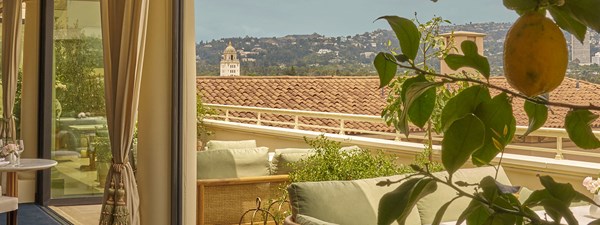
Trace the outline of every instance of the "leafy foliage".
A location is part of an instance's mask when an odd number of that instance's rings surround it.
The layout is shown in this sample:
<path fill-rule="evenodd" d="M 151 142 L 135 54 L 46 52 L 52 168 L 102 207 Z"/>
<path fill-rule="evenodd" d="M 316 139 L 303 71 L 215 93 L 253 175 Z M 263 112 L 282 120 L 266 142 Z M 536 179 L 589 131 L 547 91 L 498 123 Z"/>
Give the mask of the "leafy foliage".
<path fill-rule="evenodd" d="M 447 64 L 451 69 L 456 70 L 463 67 L 469 67 L 478 70 L 487 80 L 490 75 L 490 66 L 488 60 L 483 56 L 479 55 L 477 46 L 474 42 L 470 41 L 466 41 L 461 43 L 461 49 L 464 55 L 450 54 L 444 59 Z"/>
<path fill-rule="evenodd" d="M 289 174 L 291 182 L 310 181 L 347 180 L 361 179 L 395 175 L 401 173 L 407 173 L 412 171 L 407 168 L 398 166 L 395 162 L 395 158 L 390 155 L 385 155 L 383 152 L 379 151 L 374 154 L 366 150 L 361 149 L 346 151 L 341 151 L 341 143 L 329 140 L 323 136 L 320 136 L 314 140 L 305 140 L 315 150 L 315 154 L 310 156 L 291 165 L 294 170 Z"/>
<path fill-rule="evenodd" d="M 75 34 L 73 38 L 56 40 L 54 45 L 55 57 L 55 75 L 56 97 L 62 109 L 62 116 L 69 116 L 73 117 L 82 112 L 89 112 L 93 114 L 100 115 L 105 114 L 104 86 L 104 76 L 95 69 L 103 67 L 102 44 L 101 39 L 87 36 L 77 29 L 73 28 Z"/>
<path fill-rule="evenodd" d="M 410 212 L 420 198 L 432 193 L 437 189 L 437 184 L 433 179 L 425 178 L 422 179 L 418 178 L 413 178 L 403 183 L 395 190 L 384 195 L 379 203 L 378 224 L 390 224 L 397 220 L 399 224 L 404 224 Z"/>
<path fill-rule="evenodd" d="M 379 75 L 380 81 L 380 88 L 384 87 L 384 86 L 388 85 L 395 75 L 397 70 L 397 65 L 386 58 L 394 58 L 394 56 L 388 53 L 379 53 L 375 58 L 374 63 L 375 67 L 377 70 Z"/>
<path fill-rule="evenodd" d="M 208 117 L 206 116 L 216 115 L 217 113 L 215 110 L 208 107 L 203 103 L 202 99 L 202 95 L 200 91 L 197 91 L 196 97 L 197 129 L 197 133 L 198 139 L 202 141 L 202 146 L 200 146 L 200 149 L 203 149 L 205 144 L 208 140 L 208 138 L 212 133 L 206 127 L 204 123 L 204 118 Z"/>
<path fill-rule="evenodd" d="M 395 74 L 385 76 L 385 79 L 390 79 L 390 82 L 381 82 L 389 85 L 388 104 L 381 114 L 388 125 L 392 125 L 399 131 L 408 136 L 409 132 L 409 122 L 426 131 L 427 140 L 425 152 L 431 154 L 433 132 L 437 133 L 441 133 L 441 127 L 442 109 L 448 100 L 459 91 L 467 87 L 463 85 L 453 88 L 444 87 L 442 83 L 434 81 L 422 75 L 413 76 L 406 70 L 401 76 L 398 76 L 394 79 Z M 441 25 L 450 22 L 439 17 L 436 17 L 431 20 L 424 23 L 419 23 L 417 31 L 424 35 L 415 35 L 421 37 L 419 50 L 423 62 L 418 63 L 413 60 L 409 59 L 403 54 L 397 54 L 398 49 L 393 48 L 389 50 L 394 57 L 385 57 L 398 61 L 395 63 L 408 63 L 414 65 L 419 65 L 423 70 L 430 71 L 434 71 L 433 66 L 429 65 L 427 59 L 430 58 L 437 58 L 445 56 L 450 49 L 441 37 L 439 29 Z M 430 164 L 434 163 L 430 154 L 427 157 Z M 406 58 L 405 60 L 398 60 L 398 58 Z"/>
<path fill-rule="evenodd" d="M 96 158 L 98 162 L 110 162 L 112 159 L 112 154 L 110 146 L 109 137 L 105 137 L 99 136 L 94 139 L 94 149 L 96 153 Z"/>
<path fill-rule="evenodd" d="M 401 49 L 404 56 L 409 60 L 415 60 L 418 52 L 421 38 L 421 34 L 418 29 L 416 25 L 410 20 L 396 16 L 384 16 L 377 19 L 383 19 L 387 20 L 397 37 L 400 42 Z"/>
<path fill-rule="evenodd" d="M 468 114 L 451 124 L 442 142 L 442 162 L 445 168 L 449 173 L 451 175 L 461 167 L 477 149 L 481 148 L 483 144 L 485 128 L 483 122 L 473 114 Z"/>
<path fill-rule="evenodd" d="M 546 121 L 548 117 L 548 108 L 546 105 L 540 104 L 535 103 L 527 100 L 524 104 L 524 109 L 528 117 L 529 121 L 529 125 L 527 130 L 524 134 L 524 136 L 528 136 L 527 135 L 543 126 L 543 125 Z"/>
<path fill-rule="evenodd" d="M 590 124 L 597 119 L 598 119 L 598 115 L 592 113 L 588 110 L 572 110 L 566 115 L 565 122 L 565 127 L 569 135 L 569 137 L 573 142 L 577 143 L 578 147 L 586 149 L 594 149 L 600 147 L 600 142 L 597 137 L 593 133 Z"/>
<path fill-rule="evenodd" d="M 529 119 L 529 127 L 527 134 L 543 126 L 547 118 L 548 109 L 546 105 L 552 103 L 542 99 L 529 97 L 501 88 L 471 77 L 471 74 L 439 74 L 426 67 L 418 66 L 408 54 L 407 60 L 396 60 L 407 53 L 399 54 L 394 51 L 389 51 L 394 57 L 384 58 L 404 69 L 409 69 L 395 79 L 388 74 L 384 74 L 391 88 L 388 106 L 382 114 L 383 118 L 408 136 L 407 123 L 421 125 L 424 118 L 407 116 L 416 99 L 422 98 L 422 105 L 437 105 L 438 101 L 434 98 L 426 98 L 424 88 L 430 86 L 441 86 L 464 81 L 478 84 L 461 91 L 441 105 L 440 125 L 444 135 L 442 142 L 442 163 L 450 175 L 445 179 L 433 176 L 428 167 L 412 166 L 420 176 L 410 176 L 395 190 L 385 195 L 380 202 L 378 224 L 390 224 L 395 221 L 402 223 L 416 201 L 434 191 L 438 184 L 443 184 L 457 191 L 457 198 L 464 197 L 471 198 L 471 202 L 458 219 L 458 224 L 466 221 L 467 225 L 500 224 L 555 224 L 563 219 L 570 225 L 578 224 L 569 208 L 571 202 L 580 201 L 596 204 L 589 198 L 573 189 L 570 184 L 558 183 L 548 176 L 539 176 L 540 182 L 544 188 L 533 192 L 522 205 L 513 194 L 518 188 L 499 183 L 492 177 L 486 177 L 474 186 L 474 193 L 469 193 L 457 187 L 471 184 L 452 181 L 452 174 L 460 168 L 471 158 L 475 166 L 489 165 L 492 159 L 504 151 L 504 147 L 512 141 L 516 127 L 511 101 L 513 96 L 527 100 L 524 107 Z M 600 2 L 595 0 L 564 1 L 560 0 L 539 1 L 535 0 L 503 0 L 504 5 L 520 14 L 533 11 L 544 12 L 548 9 L 560 27 L 580 37 L 585 33 L 584 26 L 600 31 Z M 590 124 L 599 117 L 584 107 L 573 106 L 565 119 L 565 128 L 571 140 L 579 147 L 589 149 L 600 147 L 600 141 L 594 136 Z M 467 67 L 475 68 L 481 78 L 487 79 L 489 75 L 489 64 L 486 58 L 477 54 L 475 43 L 465 40 L 461 46 L 464 54 L 442 54 L 442 57 L 452 69 Z M 398 37 L 403 50 L 416 48 L 417 46 L 407 47 L 415 42 L 406 37 L 419 37 L 425 31 L 412 29 L 417 25 L 407 23 L 408 19 L 395 18 L 390 25 L 395 32 L 402 31 L 404 37 Z M 529 207 L 542 206 L 549 218 L 541 218 Z M 448 202 L 437 213 L 433 224 L 438 224 L 449 204 Z M 492 98 L 488 87 L 504 92 Z M 431 118 L 429 111 L 421 111 L 423 117 Z M 416 75 L 410 79 L 405 76 Z"/>

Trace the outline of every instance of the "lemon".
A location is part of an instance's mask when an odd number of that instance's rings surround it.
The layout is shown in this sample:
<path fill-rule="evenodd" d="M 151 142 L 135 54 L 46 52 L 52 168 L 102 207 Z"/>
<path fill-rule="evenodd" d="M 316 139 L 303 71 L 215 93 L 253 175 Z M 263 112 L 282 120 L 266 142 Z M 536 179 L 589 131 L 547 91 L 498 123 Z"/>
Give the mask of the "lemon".
<path fill-rule="evenodd" d="M 509 84 L 515 89 L 527 96 L 535 96 L 550 92 L 559 86 L 562 82 L 566 72 L 568 61 L 568 52 L 565 38 L 558 26 L 551 20 L 539 13 L 532 12 L 522 15 L 513 25 L 509 30 L 507 34 L 504 46 L 504 70 L 505 76 Z"/>

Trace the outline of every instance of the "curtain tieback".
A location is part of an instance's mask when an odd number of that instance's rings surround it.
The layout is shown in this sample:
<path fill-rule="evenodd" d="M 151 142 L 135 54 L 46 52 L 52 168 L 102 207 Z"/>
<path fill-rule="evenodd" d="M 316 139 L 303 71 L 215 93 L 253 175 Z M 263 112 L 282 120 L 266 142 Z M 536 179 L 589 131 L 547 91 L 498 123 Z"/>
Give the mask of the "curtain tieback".
<path fill-rule="evenodd" d="M 14 117 L 14 115 L 10 114 L 12 115 L 8 115 L 6 118 L 2 118 L 2 121 L 7 122 L 11 121 Z"/>
<path fill-rule="evenodd" d="M 129 164 L 129 162 L 128 161 L 124 161 L 126 162 L 118 163 L 113 162 L 112 166 L 112 170 L 117 173 L 121 173 L 124 169 L 125 170 L 127 164 Z"/>

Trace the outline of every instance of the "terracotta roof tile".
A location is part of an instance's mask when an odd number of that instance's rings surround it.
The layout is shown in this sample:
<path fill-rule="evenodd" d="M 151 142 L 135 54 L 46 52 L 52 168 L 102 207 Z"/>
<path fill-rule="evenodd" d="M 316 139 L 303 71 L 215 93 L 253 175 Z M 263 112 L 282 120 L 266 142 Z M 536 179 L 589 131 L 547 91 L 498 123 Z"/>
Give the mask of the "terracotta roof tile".
<path fill-rule="evenodd" d="M 372 76 L 349 77 L 301 76 L 263 76 L 249 77 L 242 76 L 238 77 L 197 77 L 197 87 L 201 92 L 205 103 L 262 107 L 270 108 L 302 110 L 370 115 L 379 115 L 386 104 L 386 91 L 378 90 L 379 78 Z M 591 103 L 600 106 L 600 85 L 568 78 L 565 79 L 561 86 L 550 94 L 551 101 L 585 105 Z M 545 127 L 560 128 L 564 126 L 564 117 L 568 110 L 563 108 L 552 107 Z M 380 124 L 375 124 L 363 122 L 346 122 L 345 127 L 349 129 L 362 129 L 385 132 L 393 132 L 393 128 Z M 523 99 L 513 98 L 513 109 L 518 125 L 526 126 L 529 122 L 523 108 Z M 323 119 L 307 118 L 300 118 L 300 122 L 305 124 L 338 126 L 339 121 Z M 262 115 L 265 119 L 278 121 L 293 122 L 293 118 L 289 116 L 273 115 Z M 504 87 L 510 88 L 503 77 L 491 77 L 490 83 Z M 237 112 L 232 115 L 248 118 L 256 118 L 256 114 L 247 112 Z M 600 128 L 600 121 L 596 121 L 591 126 Z M 498 91 L 492 91 L 492 95 L 498 94 Z M 311 129 L 322 131 L 324 129 Z"/>

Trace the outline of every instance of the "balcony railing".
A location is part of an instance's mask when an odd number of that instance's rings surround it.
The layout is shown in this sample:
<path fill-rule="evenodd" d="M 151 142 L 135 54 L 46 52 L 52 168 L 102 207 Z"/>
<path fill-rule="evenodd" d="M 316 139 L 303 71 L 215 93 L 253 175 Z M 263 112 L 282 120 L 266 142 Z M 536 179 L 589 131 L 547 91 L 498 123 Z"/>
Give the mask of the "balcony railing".
<path fill-rule="evenodd" d="M 345 135 L 349 134 L 358 135 L 376 135 L 385 139 L 393 139 L 399 141 L 408 141 L 423 140 L 427 138 L 422 134 L 412 134 L 406 139 L 404 135 L 397 132 L 385 132 L 361 129 L 350 128 L 346 126 L 349 122 L 363 122 L 386 125 L 382 118 L 378 116 L 323 112 L 255 107 L 212 104 L 206 104 L 208 107 L 217 111 L 216 115 L 209 116 L 210 119 L 248 123 L 267 126 L 272 125 L 287 126 L 291 128 L 300 130 L 305 129 L 312 130 L 317 129 L 335 131 L 335 133 Z M 514 142 L 506 147 L 512 150 L 542 153 L 549 153 L 553 154 L 555 159 L 564 159 L 566 155 L 585 157 L 592 157 L 593 159 L 585 161 L 596 161 L 600 156 L 600 152 L 596 151 L 585 151 L 571 148 L 567 149 L 563 148 L 564 139 L 570 143 L 567 132 L 563 129 L 555 128 L 540 128 L 529 135 L 530 137 L 553 138 L 555 144 L 553 148 L 536 146 L 524 146 Z M 324 119 L 337 121 L 336 126 L 328 126 L 302 123 L 302 118 Z M 290 118 L 290 121 L 274 120 L 270 120 L 264 115 L 286 116 Z M 528 127 L 521 126 L 517 126 L 516 135 L 523 135 Z M 433 137 L 433 141 L 441 141 L 441 136 Z M 600 137 L 600 131 L 594 131 L 595 136 Z"/>

